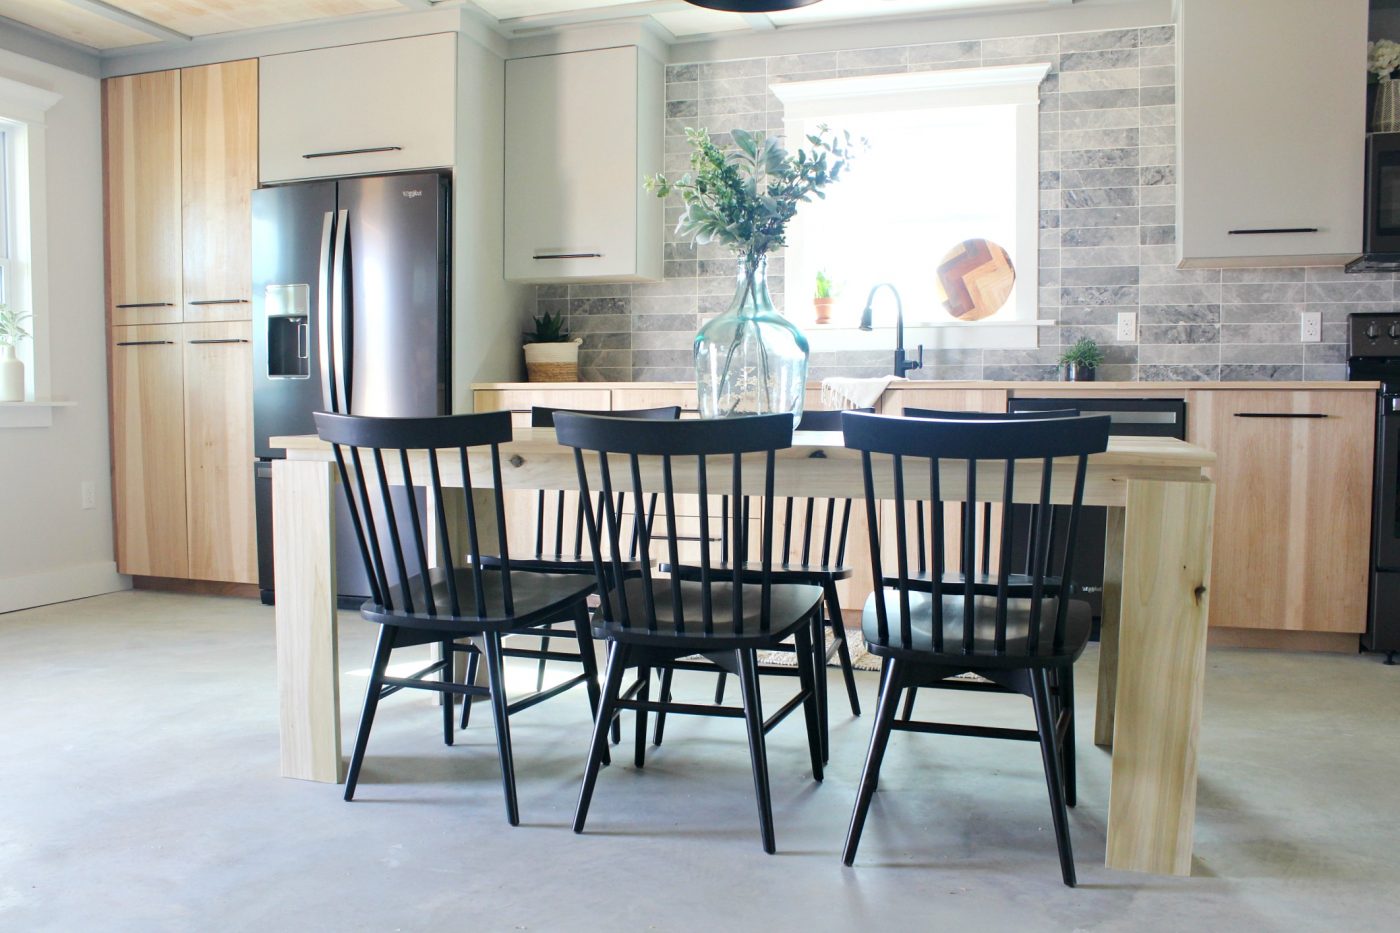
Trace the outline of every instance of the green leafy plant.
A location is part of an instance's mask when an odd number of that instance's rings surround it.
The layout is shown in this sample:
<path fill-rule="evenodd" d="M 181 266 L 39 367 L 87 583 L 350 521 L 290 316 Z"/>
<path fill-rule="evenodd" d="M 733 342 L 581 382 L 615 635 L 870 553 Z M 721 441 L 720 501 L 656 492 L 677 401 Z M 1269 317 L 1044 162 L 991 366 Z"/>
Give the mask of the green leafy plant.
<path fill-rule="evenodd" d="M 814 297 L 817 299 L 828 299 L 834 297 L 834 287 L 832 279 L 830 278 L 825 269 L 817 270 L 815 281 L 815 290 Z"/>
<path fill-rule="evenodd" d="M 1104 353 L 1097 343 L 1090 338 L 1084 337 L 1064 351 L 1060 359 L 1060 363 L 1066 365 L 1074 365 L 1089 368 L 1095 368 L 1104 360 Z"/>
<path fill-rule="evenodd" d="M 21 339 L 28 339 L 32 336 L 24 327 L 22 322 L 32 317 L 30 313 L 23 313 L 4 305 L 0 305 L 0 344 L 16 346 Z"/>
<path fill-rule="evenodd" d="M 736 129 L 731 132 L 734 148 L 720 148 L 705 129 L 686 128 L 686 137 L 692 148 L 691 171 L 672 181 L 660 173 L 644 179 L 648 190 L 663 198 L 676 191 L 686 206 L 675 230 L 698 244 L 716 243 L 726 246 L 752 264 L 772 250 L 785 245 L 786 228 L 800 204 L 814 197 L 825 198 L 823 189 L 838 180 L 852 157 L 854 145 L 849 133 L 835 134 L 820 126 L 817 134 L 806 137 L 811 150 L 799 149 L 794 156 L 767 134 Z"/>
<path fill-rule="evenodd" d="M 548 312 L 534 317 L 534 330 L 525 332 L 524 339 L 526 343 L 559 343 L 568 342 L 572 339 L 566 327 L 563 313 L 553 314 Z"/>

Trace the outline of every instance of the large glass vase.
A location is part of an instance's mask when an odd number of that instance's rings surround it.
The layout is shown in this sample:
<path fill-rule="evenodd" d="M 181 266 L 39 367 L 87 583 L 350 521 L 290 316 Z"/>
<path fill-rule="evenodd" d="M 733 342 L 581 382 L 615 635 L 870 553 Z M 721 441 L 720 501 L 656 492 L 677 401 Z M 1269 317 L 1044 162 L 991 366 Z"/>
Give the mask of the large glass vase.
<path fill-rule="evenodd" d="M 699 409 L 702 418 L 721 418 L 736 415 L 788 412 L 802 416 L 809 350 L 805 335 L 774 308 L 768 286 L 766 258 L 740 258 L 735 297 L 727 310 L 700 328 L 694 343 Z"/>

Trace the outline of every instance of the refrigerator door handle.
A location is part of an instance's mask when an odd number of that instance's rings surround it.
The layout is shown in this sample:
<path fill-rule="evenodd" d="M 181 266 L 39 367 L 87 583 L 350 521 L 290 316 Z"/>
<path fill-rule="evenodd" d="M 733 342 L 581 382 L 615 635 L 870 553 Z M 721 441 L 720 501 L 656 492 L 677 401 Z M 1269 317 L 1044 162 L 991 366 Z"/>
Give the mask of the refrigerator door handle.
<path fill-rule="evenodd" d="M 333 365 L 329 336 L 332 332 L 331 321 L 333 313 L 331 283 L 332 244 L 335 216 L 334 212 L 325 212 L 323 218 L 320 259 L 318 273 L 317 333 L 316 334 L 324 411 L 335 412 L 339 410 L 338 399 L 335 393 L 336 381 L 333 376 Z"/>
<path fill-rule="evenodd" d="M 350 295 L 347 280 L 349 269 L 347 259 L 349 234 L 348 221 L 348 210 L 337 211 L 332 278 L 333 351 L 336 392 L 341 405 L 337 410 L 349 415 L 352 411 L 352 385 L 350 333 L 353 317 L 348 306 Z"/>

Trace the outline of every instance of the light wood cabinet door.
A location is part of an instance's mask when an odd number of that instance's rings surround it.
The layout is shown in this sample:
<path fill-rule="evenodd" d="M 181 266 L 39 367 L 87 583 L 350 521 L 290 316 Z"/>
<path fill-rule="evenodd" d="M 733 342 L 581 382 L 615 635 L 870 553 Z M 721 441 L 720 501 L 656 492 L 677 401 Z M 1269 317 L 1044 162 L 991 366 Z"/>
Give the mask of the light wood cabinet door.
<path fill-rule="evenodd" d="M 181 232 L 181 90 L 178 70 L 107 79 L 103 84 L 109 317 L 113 325 L 172 323 L 181 320 L 182 285 Z"/>
<path fill-rule="evenodd" d="M 126 574 L 183 578 L 189 573 L 186 520 L 183 378 L 184 365 L 180 324 L 112 327 L 110 354 L 114 501 L 118 570 Z"/>
<path fill-rule="evenodd" d="M 1350 633 L 1365 630 L 1375 419 L 1373 396 L 1353 391 L 1193 391 L 1187 404 L 1190 441 L 1213 450 L 1219 459 L 1210 472 L 1217 485 L 1210 614 L 1212 626 Z"/>
<path fill-rule="evenodd" d="M 250 193 L 257 185 L 257 121 L 258 61 L 243 60 L 181 70 L 181 162 L 183 218 L 183 320 L 188 321 L 245 320 L 251 318 Z"/>
<path fill-rule="evenodd" d="M 185 477 L 188 523 L 189 575 L 193 579 L 256 584 L 257 576 L 253 470 L 251 322 L 183 324 Z"/>

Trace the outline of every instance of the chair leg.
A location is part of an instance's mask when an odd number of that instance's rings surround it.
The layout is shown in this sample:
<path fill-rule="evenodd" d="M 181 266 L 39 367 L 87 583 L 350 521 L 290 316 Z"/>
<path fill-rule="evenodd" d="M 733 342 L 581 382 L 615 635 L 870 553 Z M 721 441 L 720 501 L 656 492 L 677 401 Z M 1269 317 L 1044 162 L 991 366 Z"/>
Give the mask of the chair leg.
<path fill-rule="evenodd" d="M 455 717 L 454 695 L 449 692 L 444 692 L 441 697 L 441 702 L 443 721 L 443 733 L 444 745 L 453 746 L 454 721 Z M 445 641 L 440 644 L 444 665 L 440 679 L 443 684 L 451 684 L 453 680 L 454 656 L 450 641 Z"/>
<path fill-rule="evenodd" d="M 466 685 L 475 685 L 480 657 L 479 651 L 473 651 L 468 654 L 466 673 Z M 466 694 L 462 699 L 462 709 L 460 721 L 460 728 L 464 729 L 468 726 L 472 703 L 475 697 Z"/>
<path fill-rule="evenodd" d="M 736 650 L 737 663 L 744 708 L 759 815 L 760 828 L 763 848 L 766 853 L 772 854 L 776 851 L 767 763 L 762 710 L 755 651 L 751 649 Z"/>
<path fill-rule="evenodd" d="M 714 703 L 718 705 L 723 703 L 726 685 L 726 672 L 722 671 L 717 674 L 716 686 L 714 698 Z"/>
<path fill-rule="evenodd" d="M 1077 802 L 1077 781 L 1075 755 L 1075 708 L 1073 666 L 1066 665 L 1059 673 L 1059 688 L 1062 713 L 1067 719 L 1064 738 L 1061 748 L 1062 768 L 1065 802 L 1068 807 L 1075 807 Z"/>
<path fill-rule="evenodd" d="M 837 644 L 838 657 L 852 713 L 855 717 L 862 715 L 854 675 L 854 670 L 841 608 L 835 582 L 829 580 L 824 583 L 824 591 L 826 595 L 827 616 Z"/>
<path fill-rule="evenodd" d="M 637 709 L 636 714 L 634 745 L 634 765 L 639 769 L 644 768 L 647 731 L 647 712 L 643 709 Z M 650 700 L 651 689 L 652 669 L 641 665 L 638 670 L 640 683 L 637 698 L 644 703 Z"/>
<path fill-rule="evenodd" d="M 344 797 L 346 801 L 352 800 L 357 783 L 370 731 L 382 690 L 382 681 L 394 643 L 394 632 L 391 626 L 381 626 L 374 659 L 366 692 L 366 696 L 356 740 L 347 776 Z"/>
<path fill-rule="evenodd" d="M 544 679 L 546 663 L 546 659 L 542 657 L 539 660 L 537 666 L 537 678 L 536 691 L 543 690 Z M 541 652 L 548 652 L 550 641 L 550 636 L 545 635 L 541 637 L 541 644 L 540 648 Z M 552 630 L 554 623 L 546 623 L 543 627 L 548 630 Z"/>
<path fill-rule="evenodd" d="M 668 667 L 662 670 L 659 691 L 659 700 L 663 703 L 669 702 L 671 698 L 671 693 L 673 669 Z M 658 747 L 662 744 L 666 715 L 665 711 L 657 711 L 653 737 L 653 745 Z"/>
<path fill-rule="evenodd" d="M 909 687 L 906 692 L 902 711 L 900 717 L 901 720 L 906 722 L 911 720 L 918 688 L 916 687 Z"/>
<path fill-rule="evenodd" d="M 614 642 L 609 645 L 607 668 L 599 710 L 595 720 L 584 776 L 576 808 L 573 826 L 574 833 L 583 832 L 591 799 L 608 740 L 608 734 L 615 710 L 625 669 L 625 651 L 618 643 Z"/>
<path fill-rule="evenodd" d="M 1054 717 L 1051 710 L 1049 685 L 1047 673 L 1043 669 L 1031 672 L 1032 697 L 1042 753 L 1043 762 L 1050 801 L 1063 880 L 1067 886 L 1074 887 L 1076 883 L 1067 815 Z"/>
<path fill-rule="evenodd" d="M 809 647 L 810 666 L 813 674 L 813 687 L 818 710 L 821 757 L 823 762 L 829 761 L 829 719 L 825 641 L 825 627 L 822 613 L 819 611 L 814 613 L 811 622 L 811 633 L 808 639 Z M 800 668 L 804 651 L 799 647 L 797 653 L 797 658 Z"/>
<path fill-rule="evenodd" d="M 601 690 L 598 680 L 598 670 L 588 610 L 586 603 L 581 603 L 576 607 L 574 621 L 576 637 L 581 662 L 586 680 L 585 684 L 589 699 L 591 715 L 595 720 L 600 706 Z M 603 765 L 610 764 L 610 755 L 605 744 L 603 754 Z"/>
<path fill-rule="evenodd" d="M 859 786 L 857 798 L 848 829 L 843 851 L 843 863 L 848 866 L 852 865 L 857 851 L 870 804 L 877 786 L 880 768 L 892 728 L 901 691 L 903 678 L 903 661 L 889 657 L 883 666 L 885 680 L 879 698 L 876 717 Z"/>
<path fill-rule="evenodd" d="M 816 670 L 819 665 L 824 668 L 824 651 L 815 649 L 807 629 L 799 628 L 795 634 L 796 659 L 800 686 L 805 695 L 803 702 L 807 728 L 809 750 L 814 781 L 823 781 L 823 764 L 826 758 L 825 738 L 817 686 Z M 819 624 L 819 616 L 814 616 Z M 823 634 L 819 626 L 818 633 Z"/>
<path fill-rule="evenodd" d="M 507 703 L 504 678 L 501 635 L 495 631 L 485 635 L 487 669 L 491 703 L 494 718 L 508 822 L 513 826 L 518 825 L 519 817 L 514 776 L 513 758 L 509 730 Z"/>

